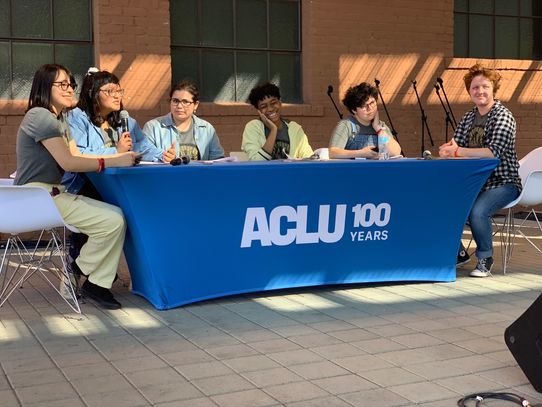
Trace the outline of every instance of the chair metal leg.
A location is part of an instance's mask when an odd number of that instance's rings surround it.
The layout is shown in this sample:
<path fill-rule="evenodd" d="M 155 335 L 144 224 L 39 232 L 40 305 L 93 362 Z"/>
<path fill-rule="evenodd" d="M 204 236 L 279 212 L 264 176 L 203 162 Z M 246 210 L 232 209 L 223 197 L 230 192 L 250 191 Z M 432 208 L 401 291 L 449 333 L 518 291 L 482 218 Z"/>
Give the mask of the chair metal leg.
<path fill-rule="evenodd" d="M 533 241 L 531 237 L 527 236 L 522 230 L 522 228 L 529 217 L 532 214 L 535 220 L 541 235 L 542 237 L 542 225 L 534 209 L 531 209 L 531 210 L 523 220 L 520 224 L 517 229 L 517 232 L 531 244 L 538 252 L 542 254 L 542 248 L 537 245 L 536 242 Z"/>
<path fill-rule="evenodd" d="M 509 208 L 505 217 L 504 222 L 502 226 L 499 231 L 501 245 L 502 255 L 503 273 L 506 274 L 508 266 L 512 256 L 515 240 L 515 230 L 514 213 L 513 208 Z"/>
<path fill-rule="evenodd" d="M 0 307 L 5 303 L 12 293 L 33 275 L 37 273 L 51 286 L 68 305 L 71 309 L 77 313 L 81 313 L 80 307 L 77 298 L 77 291 L 73 284 L 66 257 L 65 228 L 62 228 L 62 235 L 59 234 L 57 230 L 50 230 L 50 238 L 45 249 L 38 254 L 37 246 L 30 254 L 17 237 L 11 237 L 4 253 L 0 269 L 0 274 L 4 274 L 4 279 L 0 296 Z M 18 259 L 17 266 L 13 266 L 13 271 L 9 274 L 9 266 L 14 249 L 17 249 Z M 59 290 L 57 281 L 62 281 L 61 285 Z M 42 237 L 40 234 L 40 241 Z"/>

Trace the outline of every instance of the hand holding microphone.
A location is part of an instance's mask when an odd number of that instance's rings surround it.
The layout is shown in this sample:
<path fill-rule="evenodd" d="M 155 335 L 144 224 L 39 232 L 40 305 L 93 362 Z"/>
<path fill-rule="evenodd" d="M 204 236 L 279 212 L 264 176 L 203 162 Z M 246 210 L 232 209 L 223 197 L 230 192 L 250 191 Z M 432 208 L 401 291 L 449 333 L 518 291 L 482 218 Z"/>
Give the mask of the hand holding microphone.
<path fill-rule="evenodd" d="M 129 126 L 128 122 L 129 116 L 128 112 L 126 110 L 122 110 L 119 115 L 121 128 L 122 133 L 117 144 L 117 152 L 124 152 L 129 151 L 133 148 L 131 137 L 129 131 Z"/>
<path fill-rule="evenodd" d="M 162 161 L 166 163 L 168 163 L 172 161 L 172 160 L 176 158 L 176 143 L 174 140 L 173 142 L 169 149 L 163 152 Z"/>

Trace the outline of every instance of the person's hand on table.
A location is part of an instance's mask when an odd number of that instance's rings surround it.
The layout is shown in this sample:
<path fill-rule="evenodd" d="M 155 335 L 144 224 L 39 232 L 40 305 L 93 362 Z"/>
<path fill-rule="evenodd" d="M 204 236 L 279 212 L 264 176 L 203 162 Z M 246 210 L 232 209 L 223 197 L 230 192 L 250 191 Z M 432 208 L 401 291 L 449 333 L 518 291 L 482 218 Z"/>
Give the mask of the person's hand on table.
<path fill-rule="evenodd" d="M 176 158 L 176 143 L 174 140 L 173 142 L 169 149 L 163 153 L 163 158 L 162 158 L 165 163 L 168 163 L 175 158 Z"/>
<path fill-rule="evenodd" d="M 442 144 L 439 148 L 439 156 L 445 158 L 450 158 L 454 157 L 456 152 L 458 148 L 458 146 L 454 138 L 452 138 L 448 143 Z"/>

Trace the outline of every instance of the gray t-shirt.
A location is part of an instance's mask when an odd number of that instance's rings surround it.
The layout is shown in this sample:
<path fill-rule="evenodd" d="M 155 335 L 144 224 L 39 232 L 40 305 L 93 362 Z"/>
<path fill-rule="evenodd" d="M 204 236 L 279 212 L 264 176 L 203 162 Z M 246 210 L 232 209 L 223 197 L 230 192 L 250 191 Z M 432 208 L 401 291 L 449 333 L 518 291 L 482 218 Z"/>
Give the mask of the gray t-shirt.
<path fill-rule="evenodd" d="M 19 128 L 17 136 L 16 156 L 17 158 L 17 175 L 15 181 L 15 185 L 22 185 L 32 182 L 40 182 L 52 184 L 60 184 L 64 172 L 49 152 L 43 145 L 41 141 L 51 138 L 58 137 L 63 137 L 67 145 L 71 137 L 68 126 L 62 115 L 58 120 L 51 111 L 41 107 L 36 107 L 29 110 L 26 114 Z"/>
<path fill-rule="evenodd" d="M 194 132 L 194 122 L 192 119 L 190 126 L 185 132 L 178 131 L 179 137 L 179 156 L 188 156 L 192 160 L 200 160 L 200 153 L 195 141 Z"/>

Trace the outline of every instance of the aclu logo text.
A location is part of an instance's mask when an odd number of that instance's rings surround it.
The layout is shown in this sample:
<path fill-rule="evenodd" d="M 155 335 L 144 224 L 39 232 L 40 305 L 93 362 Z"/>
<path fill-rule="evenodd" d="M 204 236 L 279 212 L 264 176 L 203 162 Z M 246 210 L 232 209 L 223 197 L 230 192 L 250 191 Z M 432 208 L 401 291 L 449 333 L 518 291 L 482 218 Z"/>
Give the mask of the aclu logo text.
<path fill-rule="evenodd" d="M 240 248 L 250 248 L 254 242 L 259 242 L 263 246 L 284 246 L 292 244 L 300 244 L 335 243 L 341 240 L 345 233 L 348 209 L 346 204 L 339 204 L 334 207 L 335 216 L 331 216 L 331 205 L 319 205 L 316 231 L 309 231 L 308 224 L 309 206 L 301 205 L 295 207 L 283 205 L 273 208 L 268 215 L 264 207 L 247 208 L 245 218 Z M 353 216 L 352 230 L 349 234 L 352 241 L 383 240 L 388 239 L 388 231 L 379 229 L 386 227 L 390 221 L 391 215 L 391 205 L 387 203 L 381 203 L 377 205 L 370 203 L 354 205 L 351 209 Z M 378 230 L 366 230 L 366 228 L 374 228 Z"/>

